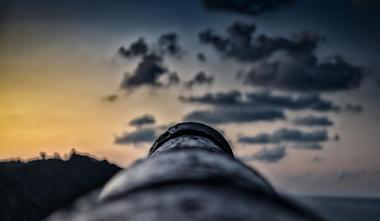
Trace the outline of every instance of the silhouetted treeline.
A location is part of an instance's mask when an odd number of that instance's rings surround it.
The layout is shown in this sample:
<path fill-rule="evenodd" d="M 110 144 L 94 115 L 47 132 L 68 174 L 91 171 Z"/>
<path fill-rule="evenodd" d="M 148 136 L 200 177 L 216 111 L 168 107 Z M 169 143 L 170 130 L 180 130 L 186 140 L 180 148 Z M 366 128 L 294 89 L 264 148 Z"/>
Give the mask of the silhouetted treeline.
<path fill-rule="evenodd" d="M 115 165 L 111 164 L 104 160 L 100 161 L 94 159 L 88 156 L 81 155 L 73 152 L 68 160 L 63 160 L 58 157 L 51 159 L 46 159 L 41 155 L 43 159 L 34 160 L 29 162 L 14 161 L 0 162 L 0 220 L 5 221 L 39 221 L 57 209 L 66 206 L 80 196 L 101 186 L 112 176 L 121 169 Z"/>

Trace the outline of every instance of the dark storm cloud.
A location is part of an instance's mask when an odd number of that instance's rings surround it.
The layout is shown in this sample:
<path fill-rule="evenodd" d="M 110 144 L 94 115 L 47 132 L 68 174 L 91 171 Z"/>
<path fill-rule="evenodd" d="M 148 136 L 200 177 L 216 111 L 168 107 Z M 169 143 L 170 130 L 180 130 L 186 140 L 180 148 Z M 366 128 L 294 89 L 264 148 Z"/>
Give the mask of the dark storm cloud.
<path fill-rule="evenodd" d="M 216 50 L 222 53 L 227 53 L 224 51 L 226 51 L 229 44 L 229 40 L 222 37 L 214 33 L 213 30 L 209 29 L 199 33 L 198 37 L 200 42 L 204 44 L 209 44 L 213 46 Z"/>
<path fill-rule="evenodd" d="M 184 51 L 179 44 L 179 35 L 173 32 L 169 32 L 161 35 L 158 39 L 156 44 L 148 44 L 142 36 L 139 39 L 132 43 L 127 47 L 123 46 L 119 48 L 118 53 L 127 58 L 132 58 L 138 56 L 144 56 L 148 54 L 156 54 L 162 57 L 166 55 L 174 56 L 180 58 Z"/>
<path fill-rule="evenodd" d="M 188 114 L 184 117 L 184 121 L 197 121 L 212 124 L 217 124 L 238 123 L 249 123 L 261 121 L 268 121 L 285 120 L 285 115 L 282 111 L 274 110 L 256 110 L 234 109 L 216 109 L 214 110 L 209 110 L 195 111 Z"/>
<path fill-rule="evenodd" d="M 113 103 L 114 102 L 118 100 L 119 98 L 120 97 L 116 94 L 112 94 L 107 96 L 106 96 L 102 98 L 102 101 L 107 102 Z"/>
<path fill-rule="evenodd" d="M 301 126 L 306 126 L 310 127 L 319 126 L 333 126 L 334 124 L 328 117 L 322 116 L 315 116 L 311 115 L 309 116 L 297 118 L 294 120 L 294 124 Z"/>
<path fill-rule="evenodd" d="M 191 89 L 195 86 L 201 86 L 206 85 L 210 86 L 214 81 L 214 77 L 211 75 L 207 75 L 204 71 L 200 71 L 193 77 L 194 78 L 186 82 L 185 83 L 185 87 L 189 89 Z"/>
<path fill-rule="evenodd" d="M 156 129 L 154 128 L 141 128 L 131 132 L 126 132 L 120 136 L 116 136 L 114 142 L 116 144 L 122 145 L 123 144 L 130 144 L 149 143 L 154 142 L 158 135 Z"/>
<path fill-rule="evenodd" d="M 126 73 L 123 78 L 120 87 L 125 90 L 130 91 L 142 86 L 149 86 L 155 88 L 157 88 L 171 85 L 171 83 L 176 83 L 172 80 L 179 80 L 177 79 L 172 79 L 170 83 L 170 78 L 178 78 L 178 75 L 169 72 L 168 68 L 163 65 L 163 58 L 160 56 L 154 54 L 151 54 L 143 56 L 142 60 L 138 65 L 136 69 L 131 73 Z M 164 75 L 169 76 L 169 83 L 166 85 L 159 80 Z"/>
<path fill-rule="evenodd" d="M 356 114 L 362 113 L 364 110 L 362 106 L 355 104 L 346 104 L 345 109 L 348 113 L 349 112 Z"/>
<path fill-rule="evenodd" d="M 277 146 L 279 147 L 274 147 L 270 148 L 264 147 L 252 156 L 248 157 L 244 157 L 241 159 L 246 160 L 255 160 L 268 163 L 276 163 L 283 159 L 286 155 L 286 148 L 282 146 Z"/>
<path fill-rule="evenodd" d="M 154 116 L 149 114 L 146 114 L 144 115 L 131 120 L 129 123 L 129 125 L 139 127 L 145 125 L 155 124 L 156 121 Z"/>
<path fill-rule="evenodd" d="M 331 92 L 354 89 L 359 87 L 363 79 L 364 75 L 362 68 L 349 63 L 339 56 L 335 57 L 329 61 L 323 62 L 319 62 L 315 57 L 305 60 L 282 53 L 269 58 L 264 61 L 259 63 L 257 66 L 246 72 L 239 72 L 239 78 L 244 84 L 253 86 L 262 87 L 280 90 L 300 92 Z"/>
<path fill-rule="evenodd" d="M 286 7 L 291 6 L 295 4 L 296 0 L 202 0 L 204 6 L 207 10 L 216 11 L 222 11 L 230 13 L 235 13 L 248 15 L 252 16 L 256 16 L 266 12 L 273 11 Z"/>
<path fill-rule="evenodd" d="M 312 95 L 288 96 L 274 95 L 270 93 L 248 93 L 247 98 L 248 102 L 254 104 L 252 105 L 257 105 L 282 108 L 293 110 L 303 110 L 308 109 L 318 111 L 339 111 L 340 108 L 331 101 L 323 99 L 321 96 L 316 94 Z"/>
<path fill-rule="evenodd" d="M 251 63 L 267 57 L 278 51 L 285 51 L 290 54 L 299 55 L 312 53 L 317 47 L 320 42 L 324 40 L 323 38 L 315 34 L 309 33 L 301 33 L 296 35 L 292 38 L 278 37 L 272 37 L 261 34 L 256 34 L 256 25 L 236 22 L 227 28 L 225 36 L 220 35 L 209 29 L 200 33 L 198 36 L 201 43 L 211 45 L 224 57 L 233 59 L 240 62 L 249 62 Z"/>
<path fill-rule="evenodd" d="M 126 58 L 140 57 L 141 60 L 136 69 L 131 73 L 127 72 L 122 80 L 120 87 L 125 90 L 131 91 L 142 86 L 148 86 L 152 88 L 169 87 L 173 85 L 177 85 L 181 82 L 177 72 L 170 72 L 168 68 L 164 64 L 164 59 L 167 55 L 180 57 L 183 51 L 178 42 L 179 37 L 174 31 L 160 36 L 156 44 L 147 44 L 143 38 L 139 38 L 136 42 L 131 43 L 129 47 L 121 47 L 117 52 Z M 208 80 L 206 79 L 195 79 L 198 80 Z M 166 83 L 162 82 L 165 78 Z M 194 82 L 195 84 L 200 82 Z"/>
<path fill-rule="evenodd" d="M 340 56 L 335 56 L 327 60 L 318 58 L 316 54 L 316 50 L 324 38 L 316 34 L 305 32 L 297 34 L 290 38 L 282 37 L 272 37 L 262 34 L 256 34 L 256 26 L 253 24 L 235 23 L 228 27 L 225 36 L 215 33 L 210 29 L 200 33 L 199 38 L 200 42 L 211 45 L 225 58 L 233 59 L 239 62 L 248 63 L 253 66 L 248 70 L 243 70 L 239 72 L 238 77 L 244 84 L 254 86 L 280 90 L 304 92 L 330 92 L 353 89 L 359 87 L 364 77 L 364 72 L 363 68 L 352 64 Z"/>
<path fill-rule="evenodd" d="M 252 35 L 256 30 L 256 25 L 254 24 L 247 24 L 236 22 L 235 22 L 226 29 L 227 33 L 229 36 L 229 41 L 232 43 L 236 43 L 237 46 L 246 46 L 250 44 L 252 39 Z"/>
<path fill-rule="evenodd" d="M 202 62 L 206 62 L 207 60 L 206 56 L 204 56 L 206 55 L 202 53 L 198 53 L 197 56 L 198 61 Z"/>
<path fill-rule="evenodd" d="M 143 38 L 139 38 L 137 41 L 130 44 L 129 48 L 121 47 L 119 48 L 118 53 L 127 58 L 129 58 L 137 56 L 145 56 L 148 52 L 149 48 L 147 44 Z"/>
<path fill-rule="evenodd" d="M 183 51 L 179 44 L 179 35 L 173 32 L 169 32 L 171 33 L 168 33 L 161 35 L 158 41 L 158 45 L 160 50 L 163 54 L 168 54 L 172 56 L 176 56 L 179 57 L 182 55 Z"/>
<path fill-rule="evenodd" d="M 254 92 L 242 94 L 241 92 L 234 90 L 226 92 L 209 93 L 199 96 L 180 96 L 179 100 L 185 103 L 195 103 L 212 105 L 217 106 L 233 106 L 240 107 L 265 108 L 274 108 L 294 110 L 302 110 L 329 111 L 339 111 L 340 107 L 336 105 L 331 101 L 323 99 L 318 95 L 304 95 L 296 96 L 276 95 L 272 93 L 266 92 Z"/>
<path fill-rule="evenodd" d="M 238 140 L 239 143 L 254 144 L 266 144 L 273 143 L 290 142 L 301 143 L 320 142 L 324 142 L 329 139 L 327 130 L 318 130 L 310 132 L 305 132 L 300 130 L 283 128 L 275 131 L 271 134 L 264 133 L 253 136 L 241 136 Z"/>

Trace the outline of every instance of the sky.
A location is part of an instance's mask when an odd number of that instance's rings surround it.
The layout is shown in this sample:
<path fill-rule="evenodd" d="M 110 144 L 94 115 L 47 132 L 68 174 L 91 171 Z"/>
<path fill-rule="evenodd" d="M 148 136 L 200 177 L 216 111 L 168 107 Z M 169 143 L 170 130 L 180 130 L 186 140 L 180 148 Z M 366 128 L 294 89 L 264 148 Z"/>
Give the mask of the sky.
<path fill-rule="evenodd" d="M 0 1 L 0 159 L 36 157 L 40 152 L 66 154 L 73 148 L 111 161 L 126 167 L 136 159 L 145 156 L 150 145 L 169 126 L 182 121 L 197 121 L 209 124 L 222 132 L 233 146 L 235 155 L 262 173 L 280 191 L 306 194 L 380 197 L 380 126 L 379 117 L 380 67 L 378 57 L 380 33 L 379 18 L 380 2 L 375 0 L 238 0 L 195 0 L 191 1 L 159 0 L 122 1 L 118 0 L 37 0 L 32 2 L 24 0 Z"/>

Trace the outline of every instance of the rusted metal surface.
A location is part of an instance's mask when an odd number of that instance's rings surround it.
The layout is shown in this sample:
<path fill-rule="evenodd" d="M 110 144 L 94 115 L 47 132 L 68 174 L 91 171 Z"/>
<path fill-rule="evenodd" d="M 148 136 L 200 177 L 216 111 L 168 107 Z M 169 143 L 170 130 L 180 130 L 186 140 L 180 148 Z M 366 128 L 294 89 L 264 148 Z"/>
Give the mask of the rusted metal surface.
<path fill-rule="evenodd" d="M 218 132 L 203 125 L 190 123 L 176 126 L 160 137 L 152 147 L 147 158 L 135 162 L 132 166 L 116 175 L 103 189 L 97 197 L 97 201 L 92 201 L 84 206 L 76 206 L 72 210 L 59 212 L 48 219 L 50 221 L 72 220 L 77 221 L 94 221 L 109 220 L 120 221 L 124 220 L 143 221 L 169 220 L 184 221 L 197 220 L 235 221 L 239 220 L 268 221 L 312 221 L 323 220 L 318 215 L 291 202 L 281 197 L 261 175 L 233 157 L 232 151 L 226 140 Z"/>

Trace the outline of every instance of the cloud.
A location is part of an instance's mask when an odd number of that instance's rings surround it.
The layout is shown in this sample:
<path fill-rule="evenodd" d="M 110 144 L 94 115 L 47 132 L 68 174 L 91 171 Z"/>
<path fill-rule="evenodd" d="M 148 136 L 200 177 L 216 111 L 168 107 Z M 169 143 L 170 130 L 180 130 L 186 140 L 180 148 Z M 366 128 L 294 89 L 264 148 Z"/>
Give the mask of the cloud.
<path fill-rule="evenodd" d="M 294 119 L 294 124 L 301 126 L 306 126 L 310 127 L 319 126 L 333 126 L 334 124 L 329 118 L 322 116 L 317 116 L 309 115 L 311 116 L 303 117 L 302 117 Z"/>
<path fill-rule="evenodd" d="M 139 57 L 145 56 L 149 54 L 154 54 L 158 55 L 162 57 L 166 55 L 175 56 L 179 58 L 184 52 L 184 51 L 179 44 L 179 35 L 173 32 L 169 32 L 161 35 L 158 39 L 156 44 L 152 44 L 148 45 L 143 37 L 141 37 L 137 40 L 129 45 L 127 48 L 123 46 L 119 48 L 118 53 L 126 58 L 131 58 L 141 56 Z"/>
<path fill-rule="evenodd" d="M 359 179 L 367 175 L 368 175 L 369 171 L 365 170 L 356 170 L 352 171 L 348 170 L 343 170 L 338 172 L 337 171 L 336 177 L 338 181 L 353 180 Z"/>
<path fill-rule="evenodd" d="M 175 123 L 171 123 L 162 125 L 152 125 L 153 123 L 152 124 L 144 126 L 145 127 L 136 127 L 133 131 L 127 132 L 125 132 L 119 136 L 115 136 L 114 143 L 119 145 L 130 144 L 135 145 L 136 147 L 141 144 L 147 144 L 147 143 L 151 144 L 163 133 L 169 128 L 174 125 L 175 125 Z"/>
<path fill-rule="evenodd" d="M 274 147 L 270 148 L 264 147 L 252 156 L 250 157 L 243 157 L 243 160 L 255 160 L 268 163 L 276 163 L 283 159 L 286 155 L 286 148 L 282 146 L 277 146 L 279 147 Z"/>
<path fill-rule="evenodd" d="M 106 96 L 102 98 L 102 101 L 106 102 L 110 102 L 111 103 L 116 102 L 119 98 L 120 97 L 116 94 L 112 94 L 107 96 Z"/>
<path fill-rule="evenodd" d="M 308 132 L 306 132 L 294 129 L 281 128 L 273 132 L 272 134 L 262 133 L 255 136 L 243 136 L 239 137 L 238 142 L 248 144 L 267 144 L 271 143 L 292 142 L 299 143 L 324 142 L 329 139 L 327 130 L 319 130 Z"/>
<path fill-rule="evenodd" d="M 143 86 L 149 86 L 154 88 L 158 88 L 166 86 L 171 86 L 173 82 L 170 82 L 166 85 L 160 81 L 160 78 L 165 75 L 169 77 L 169 81 L 174 75 L 179 81 L 178 75 L 169 72 L 168 68 L 163 65 L 163 58 L 155 54 L 150 54 L 142 57 L 142 61 L 138 65 L 136 69 L 131 73 L 126 73 L 123 78 L 120 87 L 125 90 L 130 91 Z"/>
<path fill-rule="evenodd" d="M 227 58 L 233 59 L 238 62 L 249 63 L 255 62 L 268 57 L 274 53 L 279 51 L 283 51 L 295 56 L 298 56 L 306 54 L 312 54 L 320 42 L 324 41 L 324 38 L 312 33 L 300 33 L 291 38 L 279 37 L 272 37 L 262 34 L 256 34 L 256 25 L 237 22 L 235 22 L 227 28 L 224 36 L 216 33 L 210 28 L 198 34 L 199 41 L 204 44 L 210 45 L 224 57 Z"/>
<path fill-rule="evenodd" d="M 345 109 L 346 111 L 351 113 L 358 114 L 362 113 L 364 110 L 364 108 L 362 106 L 354 104 L 346 104 Z"/>
<path fill-rule="evenodd" d="M 226 106 L 241 105 L 243 104 L 242 97 L 242 93 L 236 90 L 232 90 L 234 91 L 223 92 L 211 93 L 207 93 L 201 96 L 179 96 L 179 100 L 182 102 L 187 103 L 195 103 L 212 105 L 217 106 Z"/>
<path fill-rule="evenodd" d="M 285 115 L 282 111 L 276 110 L 260 110 L 238 109 L 216 109 L 214 110 L 209 110 L 195 111 L 188 114 L 184 117 L 184 120 L 189 121 L 197 121 L 212 124 L 217 124 L 238 123 L 246 123 L 262 121 L 266 121 L 285 120 Z"/>
<path fill-rule="evenodd" d="M 335 134 L 333 138 L 332 139 L 332 140 L 339 141 L 341 139 L 340 136 L 341 135 Z"/>
<path fill-rule="evenodd" d="M 282 108 L 292 110 L 304 110 L 306 109 L 318 111 L 339 111 L 340 108 L 331 101 L 321 98 L 321 96 L 316 94 L 312 95 L 289 96 L 273 95 L 274 94 L 263 92 L 265 93 L 248 93 L 247 98 L 248 102 L 252 103 L 252 105 L 258 105 L 265 106 Z"/>
<path fill-rule="evenodd" d="M 179 35 L 173 32 L 169 32 L 160 36 L 160 37 L 158 40 L 158 45 L 161 53 L 179 57 L 182 55 L 183 51 L 178 42 L 179 40 Z"/>
<path fill-rule="evenodd" d="M 228 46 L 230 43 L 228 39 L 223 38 L 223 37 L 216 34 L 210 29 L 208 29 L 204 31 L 200 33 L 199 33 L 198 37 L 200 42 L 204 44 L 209 44 L 215 48 L 218 52 L 220 52 L 226 56 L 228 54 L 227 51 Z"/>
<path fill-rule="evenodd" d="M 178 43 L 179 39 L 179 35 L 173 32 L 169 32 L 160 36 L 156 44 L 149 45 L 145 42 L 144 38 L 140 38 L 136 41 L 130 44 L 129 48 L 121 47 L 118 52 L 126 58 L 138 57 L 142 58 L 136 69 L 131 73 L 129 72 L 125 73 L 120 85 L 120 88 L 130 92 L 142 86 L 148 86 L 152 88 L 169 87 L 173 85 L 177 85 L 181 82 L 177 72 L 170 72 L 168 68 L 163 63 L 164 59 L 167 55 L 179 57 L 183 54 L 183 50 Z"/>
<path fill-rule="evenodd" d="M 207 10 L 216 11 L 221 11 L 230 13 L 245 14 L 243 15 L 255 16 L 271 11 L 275 11 L 282 8 L 294 5 L 297 0 L 202 0 L 204 6 Z"/>
<path fill-rule="evenodd" d="M 256 34 L 256 26 L 253 24 L 235 23 L 228 27 L 225 36 L 214 33 L 211 29 L 204 31 L 199 34 L 199 39 L 201 43 L 207 44 L 213 46 L 223 57 L 251 65 L 250 69 L 238 71 L 238 79 L 246 85 L 263 88 L 297 92 L 331 92 L 354 89 L 359 87 L 364 77 L 364 72 L 363 68 L 352 64 L 339 55 L 333 56 L 329 59 L 319 59 L 316 54 L 316 50 L 320 43 L 324 42 L 324 38 L 316 34 L 307 32 L 299 33 L 291 37 L 272 37 L 262 34 Z"/>
<path fill-rule="evenodd" d="M 185 87 L 189 89 L 191 89 L 195 86 L 199 86 L 206 85 L 210 86 L 214 81 L 214 77 L 211 75 L 207 75 L 205 72 L 201 71 L 194 76 L 194 78 L 186 82 L 185 83 Z"/>
<path fill-rule="evenodd" d="M 129 125 L 133 126 L 140 127 L 144 125 L 155 124 L 156 121 L 154 116 L 149 114 L 146 114 L 144 115 L 131 120 L 129 123 Z"/>
<path fill-rule="evenodd" d="M 317 163 L 324 161 L 324 158 L 317 156 L 316 156 L 312 158 L 312 162 Z"/>
<path fill-rule="evenodd" d="M 323 148 L 323 146 L 321 144 L 313 142 L 309 142 L 311 143 L 297 143 L 291 147 L 298 149 L 311 150 L 322 150 Z"/>
<path fill-rule="evenodd" d="M 202 62 L 206 62 L 207 60 L 206 56 L 204 56 L 206 55 L 202 53 L 198 53 L 197 56 L 198 61 Z"/>
<path fill-rule="evenodd" d="M 302 92 L 331 92 L 354 89 L 359 87 L 363 79 L 364 75 L 361 67 L 355 66 L 347 62 L 341 57 L 337 56 L 326 62 L 319 62 L 316 57 L 312 57 L 306 60 L 295 57 L 285 53 L 279 53 L 271 57 L 260 63 L 247 72 L 243 71 L 239 73 L 238 77 L 244 84 L 254 86 L 287 91 Z"/>
<path fill-rule="evenodd" d="M 244 94 L 236 90 L 225 92 L 209 93 L 199 96 L 180 96 L 179 99 L 181 102 L 188 103 L 194 103 L 205 104 L 215 106 L 226 106 L 247 107 L 251 107 L 256 109 L 261 108 L 275 108 L 292 110 L 296 111 L 298 110 L 302 110 L 329 111 L 339 111 L 340 107 L 336 105 L 332 102 L 328 100 L 323 99 L 318 95 L 308 95 L 292 96 L 276 95 L 272 93 L 264 92 L 253 92 Z"/>
<path fill-rule="evenodd" d="M 127 58 L 131 58 L 137 56 L 144 56 L 148 53 L 149 49 L 148 45 L 147 44 L 143 38 L 139 38 L 137 41 L 130 44 L 129 48 L 126 48 L 123 46 L 119 48 L 118 53 Z"/>
<path fill-rule="evenodd" d="M 312 172 L 310 171 L 305 171 L 304 173 L 290 177 L 289 179 L 291 180 L 295 180 L 299 181 L 297 180 L 302 180 L 310 178 L 312 176 Z"/>
<path fill-rule="evenodd" d="M 380 176 L 380 170 L 359 169 L 357 170 L 343 170 L 336 173 L 336 179 L 339 181 L 353 180 L 357 180 L 366 177 L 371 177 L 369 176 L 375 177 Z"/>
<path fill-rule="evenodd" d="M 178 85 L 181 81 L 179 76 L 177 72 L 173 72 L 169 74 L 168 80 L 168 84 L 169 86 L 172 85 Z"/>
<path fill-rule="evenodd" d="M 154 128 L 140 128 L 136 130 L 131 132 L 125 132 L 121 135 L 115 137 L 114 143 L 119 145 L 128 144 L 130 144 L 151 143 L 155 141 L 158 136 L 157 130 Z"/>

